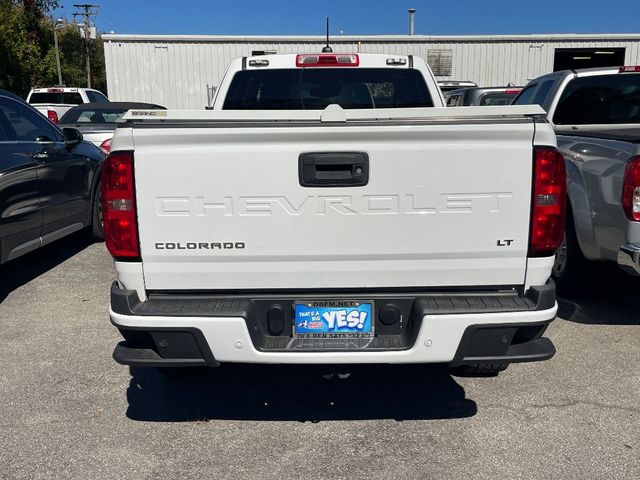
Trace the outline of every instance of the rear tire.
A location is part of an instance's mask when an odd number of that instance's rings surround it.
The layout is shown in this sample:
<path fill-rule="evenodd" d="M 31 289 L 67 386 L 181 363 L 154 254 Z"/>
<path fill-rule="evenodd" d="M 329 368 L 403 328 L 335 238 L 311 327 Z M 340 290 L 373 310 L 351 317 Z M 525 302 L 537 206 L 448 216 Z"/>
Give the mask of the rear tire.
<path fill-rule="evenodd" d="M 568 294 L 573 295 L 584 292 L 585 280 L 589 277 L 588 272 L 590 267 L 590 263 L 583 255 L 578 241 L 572 216 L 569 210 L 566 222 L 564 240 L 556 254 L 555 261 L 552 272 L 552 277 L 555 281 L 558 292 L 562 294 Z"/>
<path fill-rule="evenodd" d="M 476 364 L 459 366 L 451 369 L 451 373 L 454 375 L 464 377 L 494 377 L 506 369 L 510 365 L 507 363 L 496 363 L 494 364 Z"/>
<path fill-rule="evenodd" d="M 103 220 L 101 204 L 101 179 L 99 178 L 95 194 L 93 199 L 92 206 L 92 222 L 90 228 L 92 240 L 100 242 L 104 240 Z"/>

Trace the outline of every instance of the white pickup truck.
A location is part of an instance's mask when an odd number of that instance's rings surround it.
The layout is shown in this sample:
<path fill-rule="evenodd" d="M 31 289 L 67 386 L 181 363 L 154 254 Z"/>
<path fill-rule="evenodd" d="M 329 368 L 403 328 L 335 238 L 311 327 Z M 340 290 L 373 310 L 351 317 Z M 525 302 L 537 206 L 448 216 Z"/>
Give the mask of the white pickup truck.
<path fill-rule="evenodd" d="M 87 88 L 63 87 L 52 87 L 48 88 L 35 88 L 31 90 L 27 97 L 26 101 L 46 117 L 53 123 L 57 124 L 62 116 L 71 108 L 78 105 L 88 103 L 105 103 L 109 102 L 108 98 L 98 90 Z"/>
<path fill-rule="evenodd" d="M 539 106 L 445 108 L 433 75 L 421 58 L 366 54 L 304 54 L 242 58 L 232 63 L 218 92 L 217 111 L 129 111 L 128 122 L 117 129 L 103 174 L 103 209 L 106 244 L 114 258 L 117 280 L 111 288 L 110 319 L 125 338 L 114 350 L 114 360 L 126 365 L 163 367 L 216 365 L 220 362 L 300 364 L 444 363 L 474 372 L 494 374 L 513 362 L 546 360 L 556 352 L 551 341 L 542 335 L 558 310 L 551 275 L 555 251 L 562 240 L 566 189 L 564 161 L 555 149 L 556 139 Z"/>

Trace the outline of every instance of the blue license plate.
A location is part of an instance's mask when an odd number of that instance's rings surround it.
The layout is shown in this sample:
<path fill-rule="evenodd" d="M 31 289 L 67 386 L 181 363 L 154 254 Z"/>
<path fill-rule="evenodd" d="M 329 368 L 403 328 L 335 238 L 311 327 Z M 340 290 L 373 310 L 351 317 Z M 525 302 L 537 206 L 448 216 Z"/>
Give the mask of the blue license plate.
<path fill-rule="evenodd" d="M 374 333 L 372 313 L 373 309 L 373 302 L 343 300 L 339 301 L 314 301 L 295 303 L 295 320 L 293 332 L 295 338 L 359 338 L 372 337 Z"/>

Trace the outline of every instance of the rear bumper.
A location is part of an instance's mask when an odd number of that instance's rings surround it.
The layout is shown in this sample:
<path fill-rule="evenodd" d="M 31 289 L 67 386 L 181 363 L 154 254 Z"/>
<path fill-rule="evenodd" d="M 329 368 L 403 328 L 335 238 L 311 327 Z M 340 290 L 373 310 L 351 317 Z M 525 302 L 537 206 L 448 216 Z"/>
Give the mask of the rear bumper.
<path fill-rule="evenodd" d="M 634 244 L 626 244 L 621 246 L 618 255 L 617 262 L 620 267 L 626 272 L 633 275 L 640 275 L 640 245 Z"/>
<path fill-rule="evenodd" d="M 110 319 L 126 339 L 115 348 L 114 359 L 119 363 L 136 366 L 215 366 L 222 362 L 282 364 L 448 363 L 452 366 L 487 363 L 508 363 L 546 360 L 554 355 L 555 349 L 549 339 L 542 337 L 547 326 L 556 316 L 555 288 L 552 282 L 544 286 L 531 288 L 527 297 L 484 296 L 480 308 L 477 302 L 478 295 L 448 297 L 443 294 L 411 297 L 410 313 L 402 335 L 392 335 L 370 348 L 343 348 L 309 349 L 293 346 L 285 332 L 279 337 L 263 336 L 261 301 L 230 297 L 212 299 L 203 297 L 165 296 L 160 300 L 138 301 L 135 292 L 119 289 L 116 284 L 112 287 Z"/>

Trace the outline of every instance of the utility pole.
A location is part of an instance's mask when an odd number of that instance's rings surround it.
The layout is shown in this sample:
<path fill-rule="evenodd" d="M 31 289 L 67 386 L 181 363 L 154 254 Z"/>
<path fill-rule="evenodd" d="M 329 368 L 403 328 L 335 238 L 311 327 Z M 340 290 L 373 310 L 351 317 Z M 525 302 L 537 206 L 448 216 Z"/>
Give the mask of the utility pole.
<path fill-rule="evenodd" d="M 74 19 L 78 16 L 83 16 L 83 23 L 85 47 L 87 82 L 87 88 L 91 88 L 91 77 L 90 54 L 90 19 L 93 16 L 97 15 L 98 5 L 88 4 L 72 4 L 78 11 L 73 14 Z"/>
<path fill-rule="evenodd" d="M 64 23 L 63 19 L 58 19 L 54 25 L 54 29 L 53 33 L 54 35 L 54 40 L 56 59 L 58 79 L 58 85 L 63 85 L 62 80 L 60 57 L 60 55 L 57 34 L 57 30 L 64 27 Z"/>

